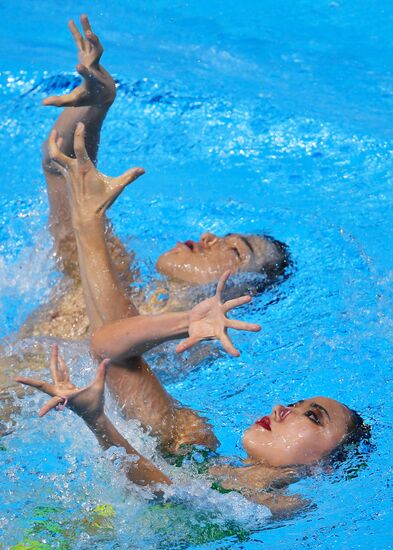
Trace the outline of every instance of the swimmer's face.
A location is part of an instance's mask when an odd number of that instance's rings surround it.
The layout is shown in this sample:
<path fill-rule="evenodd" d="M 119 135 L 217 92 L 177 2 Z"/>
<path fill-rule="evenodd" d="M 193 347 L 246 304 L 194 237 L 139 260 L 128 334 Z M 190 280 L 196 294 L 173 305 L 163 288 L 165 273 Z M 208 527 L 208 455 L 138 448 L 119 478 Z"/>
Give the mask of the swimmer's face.
<path fill-rule="evenodd" d="M 204 233 L 198 242 L 189 240 L 183 243 L 179 243 L 173 248 L 159 257 L 157 263 L 157 268 L 159 272 L 171 278 L 191 284 L 205 284 L 216 281 L 224 271 L 229 270 L 233 273 L 241 271 L 256 272 L 262 268 L 272 250 L 272 243 L 267 239 L 255 235 L 245 236 L 238 234 L 230 234 L 224 237 L 219 237 L 212 233 Z"/>
<path fill-rule="evenodd" d="M 335 400 L 324 397 L 317 397 L 301 401 L 289 406 L 278 405 L 274 407 L 271 414 L 260 419 L 243 434 L 242 443 L 250 458 L 273 466 L 304 465 L 311 464 L 321 459 L 339 445 L 348 432 L 351 422 L 350 412 L 348 408 Z"/>

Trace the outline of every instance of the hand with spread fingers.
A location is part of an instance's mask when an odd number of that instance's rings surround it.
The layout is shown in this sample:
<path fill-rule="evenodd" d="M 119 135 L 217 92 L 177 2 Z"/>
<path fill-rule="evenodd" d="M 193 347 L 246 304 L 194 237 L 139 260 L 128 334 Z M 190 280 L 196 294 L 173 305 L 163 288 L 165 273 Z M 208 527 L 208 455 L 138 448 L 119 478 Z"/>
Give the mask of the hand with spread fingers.
<path fill-rule="evenodd" d="M 99 172 L 89 157 L 85 145 L 85 129 L 83 123 L 78 123 L 74 136 L 74 143 L 75 159 L 67 156 L 61 151 L 62 139 L 58 137 L 56 130 L 51 132 L 48 142 L 48 149 L 51 160 L 56 164 L 63 174 L 68 184 L 69 196 L 73 226 L 77 226 L 79 222 L 102 216 L 109 207 L 127 186 L 144 173 L 144 169 L 139 167 L 130 169 L 120 176 L 112 178 Z"/>
<path fill-rule="evenodd" d="M 261 329 L 260 325 L 227 318 L 226 314 L 234 308 L 238 307 L 251 301 L 251 296 L 243 296 L 223 303 L 221 299 L 222 292 L 231 273 L 230 271 L 226 271 L 219 279 L 215 296 L 201 302 L 192 309 L 189 314 L 189 324 L 188 331 L 189 337 L 177 345 L 176 351 L 180 353 L 188 349 L 201 340 L 212 339 L 216 339 L 220 340 L 226 352 L 233 356 L 237 357 L 241 354 L 233 345 L 227 333 L 228 328 L 248 331 L 257 332 Z"/>
<path fill-rule="evenodd" d="M 84 37 L 79 31 L 72 19 L 69 23 L 70 30 L 78 50 L 78 59 L 79 63 L 76 67 L 77 72 L 82 76 L 83 82 L 70 93 L 63 96 L 52 96 L 43 100 L 43 105 L 50 105 L 59 107 L 101 106 L 108 106 L 112 104 L 116 95 L 116 89 L 114 81 L 110 75 L 99 62 L 103 52 L 103 48 L 98 37 L 92 31 L 88 17 L 82 14 L 81 21 Z"/>
<path fill-rule="evenodd" d="M 105 360 L 99 365 L 95 380 L 88 386 L 81 389 L 77 388 L 70 380 L 69 371 L 64 361 L 58 354 L 58 346 L 54 345 L 52 348 L 50 367 L 53 383 L 43 381 L 29 378 L 20 377 L 16 378 L 17 382 L 33 387 L 53 397 L 42 406 L 39 412 L 39 416 L 43 416 L 51 410 L 55 408 L 62 408 L 66 405 L 87 422 L 93 422 L 103 414 L 104 402 L 104 392 L 106 369 L 109 359 Z"/>

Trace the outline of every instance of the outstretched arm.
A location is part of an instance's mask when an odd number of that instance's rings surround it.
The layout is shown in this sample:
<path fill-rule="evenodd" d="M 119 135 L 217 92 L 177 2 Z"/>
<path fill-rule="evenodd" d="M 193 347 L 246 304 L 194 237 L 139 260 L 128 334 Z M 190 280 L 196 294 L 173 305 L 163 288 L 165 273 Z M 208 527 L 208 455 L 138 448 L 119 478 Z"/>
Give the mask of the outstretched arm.
<path fill-rule="evenodd" d="M 91 341 L 91 348 L 98 357 L 109 357 L 117 362 L 127 363 L 132 358 L 142 354 L 153 347 L 165 341 L 186 338 L 176 346 L 176 352 L 183 352 L 202 340 L 213 339 L 219 339 L 228 354 L 238 357 L 240 353 L 233 345 L 227 333 L 228 328 L 255 332 L 261 330 L 259 325 L 227 318 L 226 314 L 232 309 L 243 305 L 251 300 L 250 296 L 245 296 L 223 303 L 221 296 L 226 282 L 230 275 L 229 270 L 221 276 L 217 286 L 216 294 L 211 298 L 204 300 L 189 311 L 167 313 L 158 315 L 138 316 L 120 320 L 102 327 L 93 333 Z"/>
<path fill-rule="evenodd" d="M 81 277 L 91 330 L 95 330 L 105 325 L 138 313 L 122 287 L 108 251 L 105 232 L 105 211 L 126 186 L 144 172 L 142 169 L 132 169 L 119 178 L 111 178 L 99 173 L 89 158 L 84 144 L 84 128 L 81 123 L 75 132 L 74 145 L 76 160 L 66 156 L 61 150 L 61 140 L 57 135 L 56 130 L 52 132 L 49 141 L 49 154 L 66 179 L 69 195 L 72 223 L 77 243 Z M 160 436 L 161 443 L 164 448 L 171 448 L 178 415 L 175 403 L 171 397 L 164 389 L 145 361 L 140 357 L 136 357 L 125 367 L 119 364 L 113 364 L 107 377 L 109 389 L 127 418 L 137 418 L 145 428 L 151 428 L 153 433 Z"/>
<path fill-rule="evenodd" d="M 92 341 L 92 351 L 99 356 L 111 356 L 112 364 L 108 377 L 108 385 L 127 418 L 138 418 L 144 427 L 150 427 L 154 434 L 158 434 L 165 449 L 173 449 L 184 443 L 204 444 L 215 449 L 217 441 L 207 423 L 192 411 L 179 407 L 165 390 L 140 354 L 159 342 L 188 335 L 187 340 L 178 346 L 178 352 L 186 349 L 201 339 L 219 338 L 228 352 L 237 355 L 227 336 L 227 328 L 239 328 L 247 330 L 259 330 L 258 326 L 227 319 L 225 314 L 233 307 L 249 301 L 248 297 L 222 305 L 220 294 L 226 278 L 219 283 L 217 297 L 205 301 L 189 312 L 168 314 L 150 317 L 139 316 L 119 282 L 107 250 L 103 217 L 106 210 L 127 185 L 143 173 L 142 169 L 134 168 L 118 178 L 111 178 L 99 173 L 89 158 L 84 143 L 84 124 L 79 124 L 75 132 L 74 145 L 76 159 L 68 158 L 61 150 L 61 142 L 53 131 L 49 143 L 50 155 L 65 175 L 68 186 L 73 224 L 78 247 L 81 276 L 91 328 L 95 332 Z"/>
<path fill-rule="evenodd" d="M 69 21 L 69 27 L 78 50 L 78 64 L 76 68 L 83 80 L 81 85 L 76 88 L 69 94 L 62 96 L 52 96 L 45 99 L 42 104 L 65 108 L 53 127 L 62 139 L 62 151 L 68 156 L 74 157 L 74 147 L 73 138 L 76 126 L 80 122 L 84 123 L 86 130 L 86 147 L 92 162 L 96 162 L 102 124 L 111 105 L 115 99 L 116 91 L 113 79 L 100 63 L 103 49 L 98 37 L 93 33 L 87 15 L 81 15 L 81 21 L 84 37 L 78 30 L 74 22 Z M 63 263 L 64 268 L 67 273 L 72 275 L 76 274 L 75 268 L 77 263 L 75 238 L 73 232 L 64 176 L 55 164 L 51 162 L 48 147 L 48 139 L 43 143 L 43 166 L 47 184 L 50 207 L 50 217 L 49 222 L 51 231 L 55 239 L 56 250 Z"/>
<path fill-rule="evenodd" d="M 95 380 L 87 388 L 79 389 L 71 382 L 68 369 L 64 362 L 58 355 L 58 349 L 56 345 L 52 348 L 50 368 L 53 384 L 33 379 L 20 377 L 15 380 L 20 383 L 34 387 L 53 397 L 39 410 L 39 416 L 43 416 L 52 409 L 67 406 L 82 418 L 90 429 L 95 435 L 102 448 L 107 449 L 113 446 L 124 448 L 127 454 L 131 456 L 131 460 L 125 463 L 126 476 L 137 485 L 152 486 L 156 493 L 161 492 L 156 484 L 171 484 L 170 479 L 160 470 L 133 448 L 129 442 L 120 434 L 104 413 L 104 386 L 109 360 L 104 360 L 99 366 Z"/>

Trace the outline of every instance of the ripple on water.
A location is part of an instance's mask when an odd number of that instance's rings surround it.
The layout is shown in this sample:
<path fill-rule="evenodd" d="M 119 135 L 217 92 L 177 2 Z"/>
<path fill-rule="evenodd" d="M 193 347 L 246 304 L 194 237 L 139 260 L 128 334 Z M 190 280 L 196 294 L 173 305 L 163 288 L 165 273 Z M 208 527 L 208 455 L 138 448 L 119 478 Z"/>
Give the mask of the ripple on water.
<path fill-rule="evenodd" d="M 29 394 L 15 419 L 17 430 L 2 440 L 0 458 L 2 467 L 0 525 L 8 545 L 31 539 L 82 548 L 96 544 L 103 548 L 125 545 L 174 548 L 226 538 L 247 548 L 263 543 L 303 548 L 343 543 L 343 532 L 349 545 L 378 539 L 377 529 L 391 519 L 390 462 L 392 424 L 387 396 L 391 390 L 392 266 L 388 246 L 393 234 L 387 213 L 392 210 L 392 142 L 345 131 L 338 125 L 317 118 L 288 114 L 264 96 L 245 97 L 198 92 L 161 78 L 132 80 L 118 77 L 118 97 L 104 128 L 100 165 L 108 174 L 118 174 L 130 164 L 144 164 L 148 173 L 120 199 L 110 215 L 118 232 L 135 254 L 144 281 L 153 281 L 156 256 L 176 241 L 199 237 L 201 231 L 230 232 L 266 232 L 287 243 L 294 261 L 290 277 L 255 298 L 252 307 L 239 309 L 238 316 L 263 324 L 263 331 L 255 335 L 233 334 L 234 342 L 244 351 L 239 361 L 223 356 L 219 346 L 213 345 L 214 357 L 206 357 L 204 346 L 179 361 L 170 345 L 149 357 L 176 397 L 207 414 L 217 430 L 223 454 L 242 454 L 239 443 L 243 429 L 277 402 L 287 403 L 306 396 L 328 394 L 357 409 L 373 427 L 374 450 L 354 473 L 343 468 L 331 473 L 319 471 L 290 488 L 318 506 L 269 530 L 248 519 L 256 514 L 252 504 L 224 499 L 197 482 L 191 472 L 177 473 L 176 494 L 165 503 L 150 503 L 150 495 L 127 486 L 121 473 L 98 449 L 91 434 L 69 413 L 40 420 L 33 415 L 42 398 Z M 44 229 L 47 206 L 39 159 L 39 146 L 56 115 L 55 110 L 37 108 L 42 97 L 72 89 L 78 83 L 74 75 L 25 72 L 0 74 L 0 169 L 9 186 L 0 203 L 0 323 L 3 336 L 17 330 L 25 315 L 47 297 L 47 289 L 57 281 L 49 234 Z M 65 343 L 61 346 L 78 382 L 86 383 L 95 369 L 84 345 Z M 159 462 L 154 440 L 142 434 L 137 425 L 123 421 L 108 404 L 117 425 L 139 449 Z M 15 343 L 10 339 L 2 354 L 24 359 L 31 350 L 46 354 L 51 340 Z M 33 365 L 27 360 L 23 366 L 26 375 Z M 23 147 L 25 162 L 18 162 Z"/>

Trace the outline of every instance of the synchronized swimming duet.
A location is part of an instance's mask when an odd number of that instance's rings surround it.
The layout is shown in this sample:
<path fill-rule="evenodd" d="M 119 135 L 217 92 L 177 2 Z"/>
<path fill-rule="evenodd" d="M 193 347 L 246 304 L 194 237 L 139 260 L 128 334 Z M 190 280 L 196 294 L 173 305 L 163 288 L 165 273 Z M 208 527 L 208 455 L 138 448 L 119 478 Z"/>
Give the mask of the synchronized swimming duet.
<path fill-rule="evenodd" d="M 129 285 L 133 275 L 129 266 L 130 256 L 108 226 L 106 211 L 127 186 L 144 174 L 143 168 L 132 168 L 120 176 L 112 178 L 100 173 L 95 166 L 101 127 L 116 93 L 114 81 L 100 63 L 103 49 L 86 16 L 81 16 L 83 35 L 71 21 L 70 29 L 78 49 L 79 62 L 77 69 L 83 83 L 69 94 L 44 100 L 44 104 L 65 107 L 44 145 L 43 163 L 50 202 L 50 225 L 60 266 L 67 282 L 51 303 L 28 321 L 21 334 L 49 334 L 53 336 L 83 337 L 89 333 L 91 353 L 99 364 L 96 377 L 89 386 L 79 390 L 71 381 L 67 367 L 59 356 L 57 346 L 53 346 L 50 367 L 52 382 L 20 377 L 18 382 L 34 387 L 52 397 L 40 410 L 40 416 L 54 408 L 66 405 L 84 420 L 103 448 L 122 447 L 131 458 L 126 466 L 127 477 L 134 483 L 148 487 L 158 495 L 165 494 L 165 488 L 174 482 L 169 475 L 139 453 L 116 429 L 104 412 L 104 389 L 106 384 L 125 418 L 139 420 L 142 426 L 159 440 L 161 450 L 170 461 L 173 456 L 186 456 L 194 446 L 202 446 L 214 454 L 219 444 L 211 425 L 195 411 L 180 404 L 170 396 L 142 356 L 146 351 L 167 340 L 180 340 L 175 350 L 181 353 L 203 340 L 218 339 L 228 355 L 239 356 L 228 334 L 228 329 L 257 332 L 260 325 L 228 318 L 227 312 L 252 300 L 248 295 L 224 301 L 222 295 L 227 279 L 235 272 L 263 272 L 267 279 L 273 280 L 283 273 L 289 261 L 285 245 L 269 237 L 235 234 L 219 237 L 211 233 L 203 234 L 199 242 L 189 240 L 162 254 L 157 263 L 158 271 L 175 282 L 193 286 L 217 282 L 216 294 L 195 304 L 168 302 L 160 313 L 141 314 L 130 297 Z M 282 490 L 302 475 L 302 467 L 322 461 L 333 461 L 345 447 L 367 436 L 368 428 L 357 413 L 334 399 L 319 396 L 302 400 L 290 405 L 276 405 L 269 414 L 259 419 L 243 433 L 242 442 L 247 457 L 240 466 L 215 462 L 208 466 L 205 476 L 220 491 L 236 491 L 249 500 L 265 505 L 274 513 L 288 513 L 304 505 L 298 497 L 283 494 Z"/>

